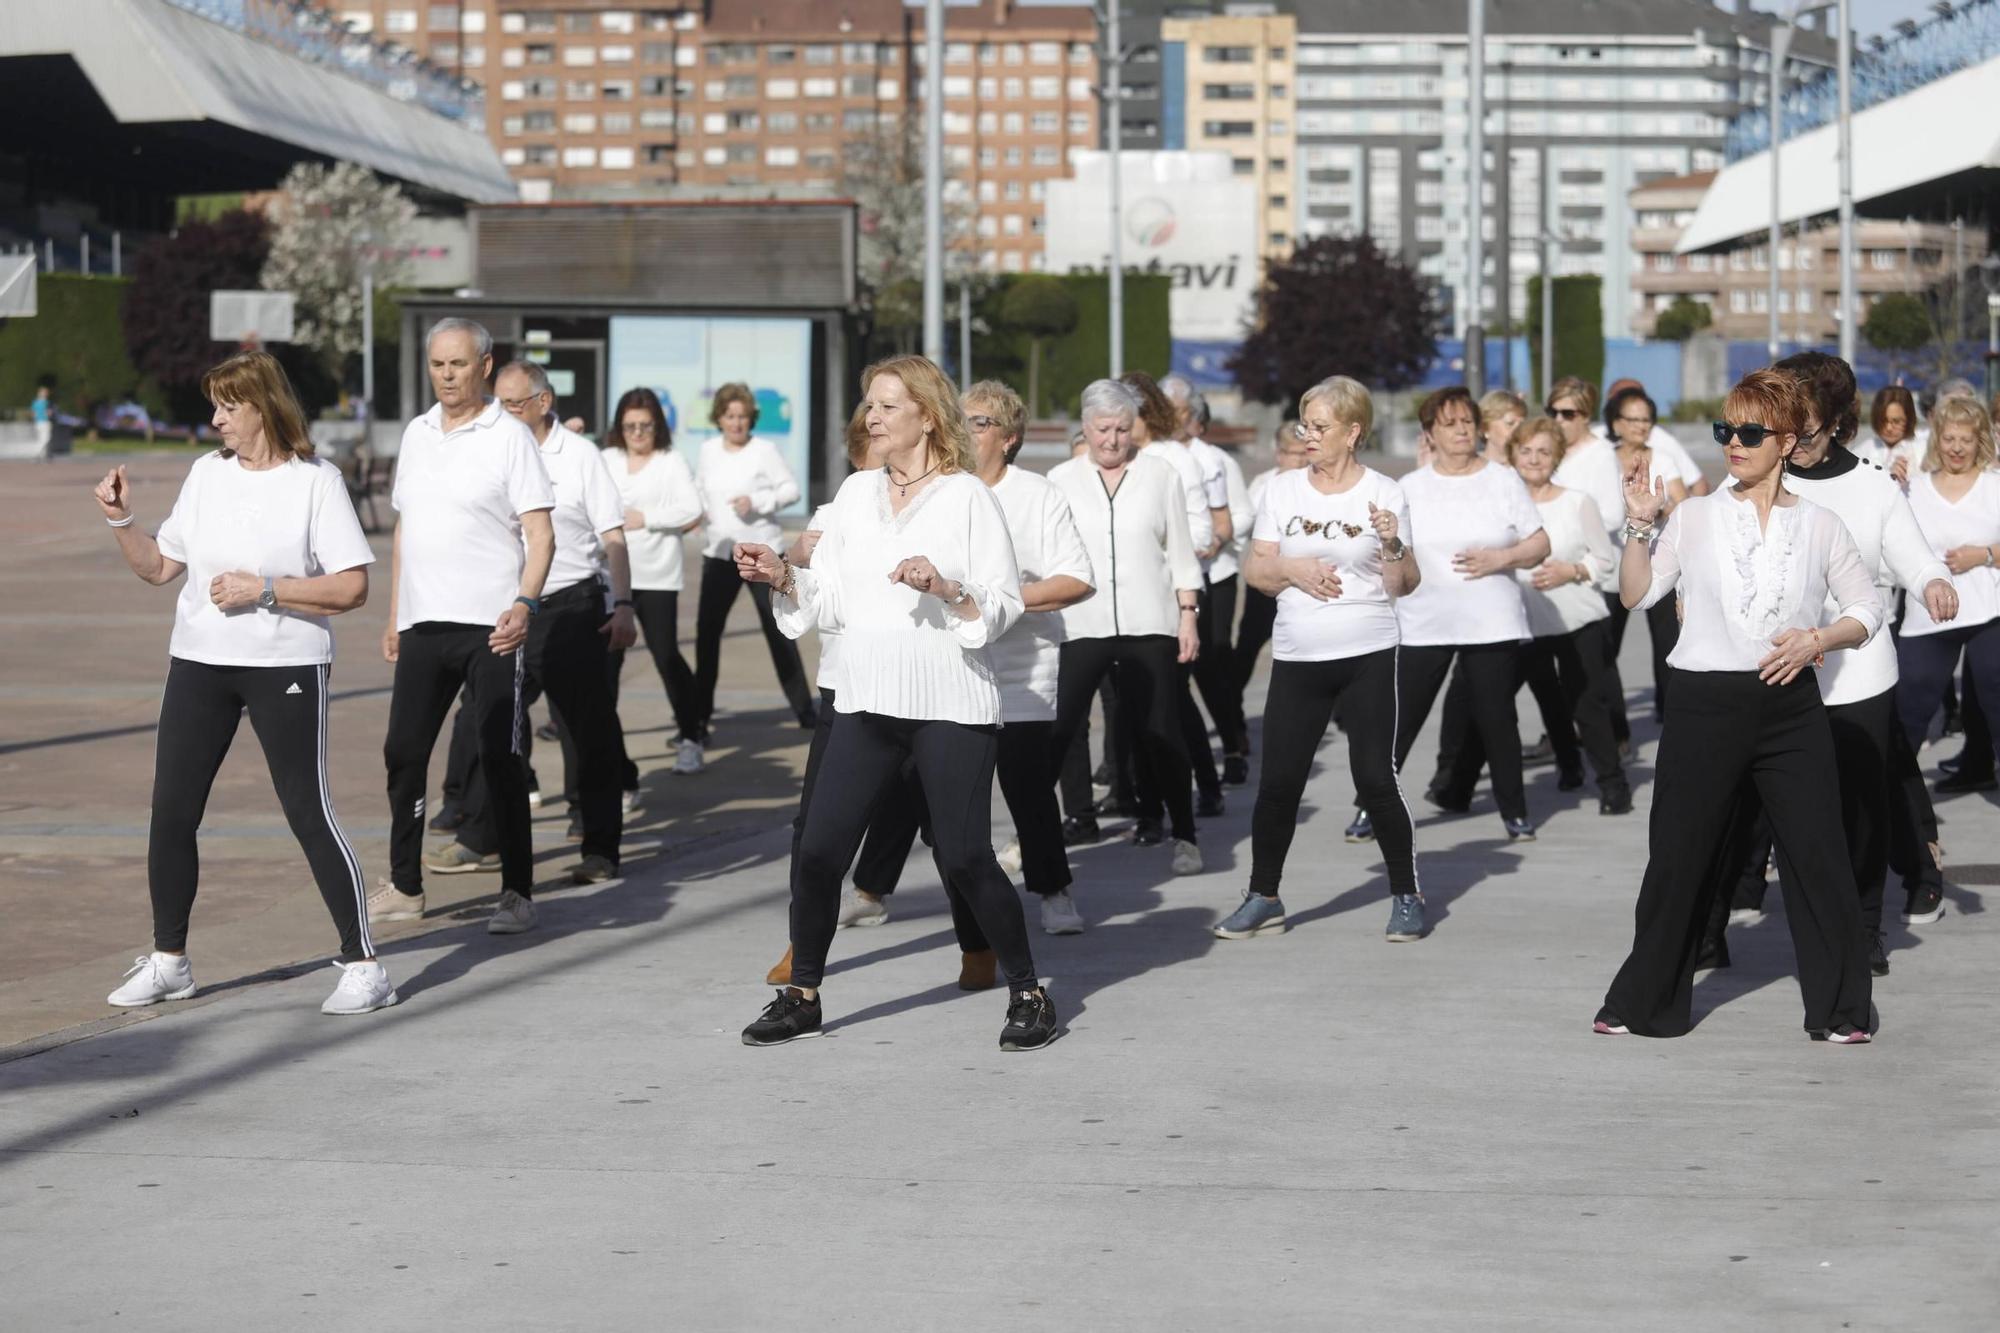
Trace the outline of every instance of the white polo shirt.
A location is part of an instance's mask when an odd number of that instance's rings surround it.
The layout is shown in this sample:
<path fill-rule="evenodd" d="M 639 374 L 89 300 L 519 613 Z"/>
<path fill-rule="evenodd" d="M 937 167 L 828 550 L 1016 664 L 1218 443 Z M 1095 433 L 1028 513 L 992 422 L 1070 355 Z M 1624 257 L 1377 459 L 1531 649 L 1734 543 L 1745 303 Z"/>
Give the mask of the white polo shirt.
<path fill-rule="evenodd" d="M 556 549 L 543 593 L 550 595 L 607 572 L 601 532 L 623 528 L 624 508 L 619 489 L 600 450 L 592 442 L 569 431 L 559 421 L 553 424 L 539 451 L 555 496 L 552 518 Z"/>
<path fill-rule="evenodd" d="M 428 622 L 492 626 L 516 599 L 525 558 L 520 515 L 554 508 L 555 496 L 535 440 L 527 426 L 504 411 L 496 400 L 488 400 L 478 416 L 446 433 L 438 404 L 407 425 L 403 437 L 390 499 L 399 516 L 400 567 L 397 588 L 397 630 Z"/>

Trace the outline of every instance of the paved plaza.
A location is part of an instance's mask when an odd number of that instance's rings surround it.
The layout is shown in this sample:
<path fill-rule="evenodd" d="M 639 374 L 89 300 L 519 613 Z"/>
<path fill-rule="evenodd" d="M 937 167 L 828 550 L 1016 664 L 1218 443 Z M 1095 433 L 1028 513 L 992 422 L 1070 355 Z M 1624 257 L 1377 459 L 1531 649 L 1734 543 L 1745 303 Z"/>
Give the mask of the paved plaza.
<path fill-rule="evenodd" d="M 1736 966 L 1699 981 L 1696 1032 L 1676 1042 L 1592 1037 L 1588 1023 L 1625 948 L 1644 854 L 1653 730 L 1639 707 L 1638 815 L 1603 819 L 1591 793 L 1556 793 L 1552 768 L 1529 770 L 1540 841 L 1510 846 L 1484 793 L 1467 818 L 1419 808 L 1419 865 L 1435 931 L 1418 944 L 1384 944 L 1387 884 L 1374 849 L 1342 843 L 1351 790 L 1338 735 L 1321 752 L 1285 885 L 1289 933 L 1237 944 L 1207 934 L 1248 877 L 1250 787 L 1201 830 L 1208 873 L 1174 880 L 1164 851 L 1112 841 L 1073 854 L 1086 935 L 1034 942 L 1068 1034 L 1043 1053 L 1001 1055 L 1002 994 L 962 995 L 945 900 L 927 860 L 914 857 L 887 925 L 841 933 L 826 986 L 827 1039 L 763 1051 L 739 1043 L 786 937 L 785 853 L 804 741 L 779 699 L 745 598 L 730 639 L 716 764 L 693 780 L 667 773 L 667 710 L 648 662 L 627 663 L 625 709 L 646 791 L 621 881 L 543 894 L 541 929 L 512 939 L 483 932 L 496 876 L 430 878 L 432 918 L 379 932 L 402 1004 L 356 1020 L 322 1017 L 333 936 L 246 726 L 212 798 L 191 949 L 200 997 L 123 1015 L 101 1001 L 149 938 L 144 863 L 155 720 L 174 596 L 127 574 L 88 497 L 94 464 L 0 466 L 0 906 L 0 1288 L 8 1329 L 423 1328 L 765 1329 L 1992 1328 L 2000 1305 L 2000 1079 L 1988 1040 L 2000 1024 L 1999 927 L 1984 904 L 2000 883 L 2000 818 L 1982 796 L 1944 802 L 1949 914 L 1932 927 L 1889 927 L 1894 973 L 1878 982 L 1879 1042 L 1850 1049 L 1806 1041 L 1782 913 L 1731 935 Z M 381 747 L 390 673 L 374 647 L 388 606 L 385 537 L 371 605 L 338 623 L 332 794 L 371 879 L 387 867 Z M 186 461 L 135 462 L 140 522 L 163 518 Z M 573 861 L 559 810 L 536 822 L 545 881 Z M 1644 681 L 1646 637 L 1634 625 L 1626 679 Z M 1413 793 L 1430 776 L 1434 731 L 1411 759 Z"/>

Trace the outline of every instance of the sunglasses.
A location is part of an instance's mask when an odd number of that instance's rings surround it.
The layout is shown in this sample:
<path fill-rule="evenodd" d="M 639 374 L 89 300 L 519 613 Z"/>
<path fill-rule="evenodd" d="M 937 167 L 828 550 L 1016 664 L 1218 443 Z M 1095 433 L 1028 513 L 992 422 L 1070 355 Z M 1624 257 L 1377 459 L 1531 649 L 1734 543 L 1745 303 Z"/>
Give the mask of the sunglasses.
<path fill-rule="evenodd" d="M 1780 433 L 1772 428 L 1756 423 L 1733 424 L 1718 419 L 1712 423 L 1712 435 L 1717 444 L 1726 446 L 1733 436 L 1741 441 L 1746 447 L 1754 449 L 1760 447 L 1766 439 Z"/>
<path fill-rule="evenodd" d="M 1557 418 L 1566 421 L 1582 418 L 1586 415 L 1582 410 L 1573 408 L 1558 408 L 1550 407 L 1547 412 Z"/>

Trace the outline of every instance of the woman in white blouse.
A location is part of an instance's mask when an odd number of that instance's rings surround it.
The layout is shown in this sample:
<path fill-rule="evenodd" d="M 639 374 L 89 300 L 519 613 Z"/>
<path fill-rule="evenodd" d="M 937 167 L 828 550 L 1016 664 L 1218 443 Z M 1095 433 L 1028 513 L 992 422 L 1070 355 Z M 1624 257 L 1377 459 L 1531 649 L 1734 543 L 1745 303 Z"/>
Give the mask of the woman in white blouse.
<path fill-rule="evenodd" d="M 1054 754 L 1064 754 L 1085 723 L 1099 682 L 1114 669 L 1118 672 L 1120 712 L 1129 717 L 1172 825 L 1174 874 L 1195 874 L 1203 868 L 1194 823 L 1191 771 L 1180 718 L 1178 665 L 1194 661 L 1198 651 L 1196 616 L 1202 576 L 1191 539 L 1184 487 L 1171 465 L 1155 457 L 1137 457 L 1132 433 L 1141 401 L 1128 384 L 1101 379 L 1086 387 L 1081 401 L 1086 453 L 1054 468 L 1047 477 L 1067 501 L 1089 556 L 1097 594 L 1063 611 L 1064 641 L 1060 648 Z"/>
<path fill-rule="evenodd" d="M 636 617 L 670 704 L 680 735 L 675 773 L 698 773 L 703 765 L 702 726 L 697 720 L 695 682 L 678 645 L 678 599 L 684 584 L 683 537 L 703 524 L 703 501 L 685 456 L 672 450 L 671 430 L 655 392 L 638 387 L 620 396 L 614 415 L 618 443 L 605 450 L 605 458 L 623 502 Z M 614 688 L 622 670 L 624 651 L 613 653 Z"/>
<path fill-rule="evenodd" d="M 819 784 L 807 808 L 792 879 L 792 981 L 743 1033 L 746 1045 L 773 1045 L 820 1032 L 819 986 L 840 908 L 841 881 L 868 826 L 872 807 L 912 761 L 931 810 L 938 860 L 949 882 L 961 893 L 995 952 L 1011 992 L 1001 1049 L 1035 1049 L 1056 1035 L 1055 1009 L 1037 978 L 1020 903 L 991 846 L 990 807 L 1002 706 L 989 648 L 1023 613 L 1019 574 L 1001 505 L 980 479 L 957 394 L 939 368 L 920 356 L 898 356 L 872 366 L 863 375 L 868 431 L 885 466 L 855 473 L 841 486 L 809 569 L 795 569 L 764 543 L 740 542 L 735 556 L 743 579 L 772 587 L 781 628 L 794 637 L 816 626 L 840 632 L 841 686 L 821 769 L 840 781 Z"/>
<path fill-rule="evenodd" d="M 1553 484 L 1565 445 L 1555 421 L 1542 416 L 1522 424 L 1508 453 L 1541 516 L 1551 544 L 1550 556 L 1532 569 L 1517 570 L 1532 638 L 1523 651 L 1523 675 L 1541 706 L 1558 767 L 1560 789 L 1580 787 L 1585 753 L 1598 780 L 1600 814 L 1623 815 L 1633 811 L 1631 789 L 1621 763 L 1603 691 L 1609 614 L 1597 589 L 1617 569 L 1618 557 L 1592 497 Z M 1458 749 L 1449 791 L 1470 793 L 1486 756 L 1476 735 Z"/>
<path fill-rule="evenodd" d="M 1413 822 L 1395 774 L 1397 620 L 1392 602 L 1415 589 L 1421 575 L 1401 534 L 1409 530 L 1408 509 L 1397 483 L 1360 463 L 1354 452 L 1373 427 L 1372 401 L 1365 387 L 1348 377 L 1332 377 L 1301 397 L 1299 431 L 1308 448 L 1308 466 L 1278 475 L 1265 490 L 1254 519 L 1246 577 L 1278 601 L 1259 786 L 1252 821 L 1252 870 L 1242 905 L 1213 928 L 1220 939 L 1243 939 L 1285 929 L 1285 911 L 1278 891 L 1313 761 L 1337 706 L 1346 722 L 1350 769 L 1359 804 L 1370 816 L 1387 865 L 1391 896 L 1390 941 L 1414 940 L 1422 935 L 1421 896 L 1414 863 Z"/>
<path fill-rule="evenodd" d="M 729 383 L 716 390 L 709 419 L 721 434 L 702 443 L 696 477 L 705 504 L 706 537 L 697 615 L 694 705 L 695 741 L 706 746 L 712 722 L 723 634 L 742 582 L 732 555 L 739 542 L 773 547 L 783 534 L 776 514 L 801 499 L 800 485 L 774 443 L 751 434 L 759 414 L 753 391 L 743 383 Z M 815 709 L 797 646 L 776 627 L 767 586 L 751 583 L 751 595 L 781 689 L 801 727 L 813 728 Z"/>
<path fill-rule="evenodd" d="M 1870 406 L 1871 439 L 1853 441 L 1848 447 L 1861 461 L 1873 464 L 1887 471 L 1893 467 L 1897 459 L 1905 456 L 1918 414 L 1914 396 L 1906 386 L 1889 385 L 1876 392 Z M 1907 466 L 1897 481 L 1906 480 L 1908 473 Z"/>
<path fill-rule="evenodd" d="M 1872 576 L 1838 517 L 1784 489 L 1783 464 L 1805 429 L 1811 407 L 1793 376 L 1762 369 L 1745 377 L 1729 395 L 1716 428 L 1734 486 L 1679 506 L 1659 531 L 1664 488 L 1646 489 L 1637 473 L 1628 480 L 1620 591 L 1625 605 L 1638 610 L 1680 593 L 1685 618 L 1672 657 L 1675 683 L 1657 756 L 1648 863 L 1637 900 L 1634 944 L 1592 1025 L 1599 1034 L 1676 1037 L 1690 1030 L 1693 968 L 1742 785 L 1754 784 L 1777 841 L 1798 873 L 1785 887 L 1808 1032 L 1816 1039 L 1850 1044 L 1871 1039 L 1871 984 L 1856 889 L 1842 828 L 1826 816 L 1840 801 L 1834 743 L 1813 666 L 1831 652 L 1861 647 L 1884 620 Z"/>
<path fill-rule="evenodd" d="M 1673 459 L 1651 443 L 1656 427 L 1657 406 L 1641 387 L 1633 386 L 1614 391 L 1607 402 L 1604 414 L 1605 427 L 1616 448 L 1617 473 L 1621 480 L 1636 466 L 1644 467 L 1650 489 L 1656 482 L 1664 488 L 1669 512 L 1692 494 Z M 1666 664 L 1678 634 L 1678 617 L 1671 599 L 1653 607 L 1645 614 L 1653 667 L 1655 717 L 1662 715 L 1670 683 L 1671 668 Z M 1629 613 L 1615 595 L 1606 599 L 1611 616 L 1607 648 L 1614 664 L 1622 650 Z M 1613 717 L 1616 740 L 1622 745 L 1629 741 L 1629 726 L 1623 706 L 1621 679 Z M 1615 525 L 1621 509 L 1604 515 L 1607 525 Z"/>

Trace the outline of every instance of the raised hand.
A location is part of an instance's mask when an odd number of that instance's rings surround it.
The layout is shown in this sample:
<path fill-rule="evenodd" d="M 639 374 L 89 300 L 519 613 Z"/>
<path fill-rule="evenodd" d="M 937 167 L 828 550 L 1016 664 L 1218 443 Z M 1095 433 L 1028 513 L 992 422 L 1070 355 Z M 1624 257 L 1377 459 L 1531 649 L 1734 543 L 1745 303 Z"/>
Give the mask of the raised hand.
<path fill-rule="evenodd" d="M 1396 514 L 1392 511 L 1380 509 L 1371 501 L 1368 506 L 1370 524 L 1379 539 L 1385 546 L 1395 541 L 1398 535 L 1398 520 Z"/>
<path fill-rule="evenodd" d="M 94 489 L 93 495 L 105 517 L 109 520 L 121 522 L 130 517 L 130 490 L 124 465 L 119 465 L 108 472 Z"/>
<path fill-rule="evenodd" d="M 1646 526 L 1654 524 L 1667 507 L 1667 497 L 1664 477 L 1647 480 L 1648 470 L 1645 459 L 1636 459 L 1626 473 L 1624 480 L 1624 493 L 1628 520 L 1637 525 Z"/>

